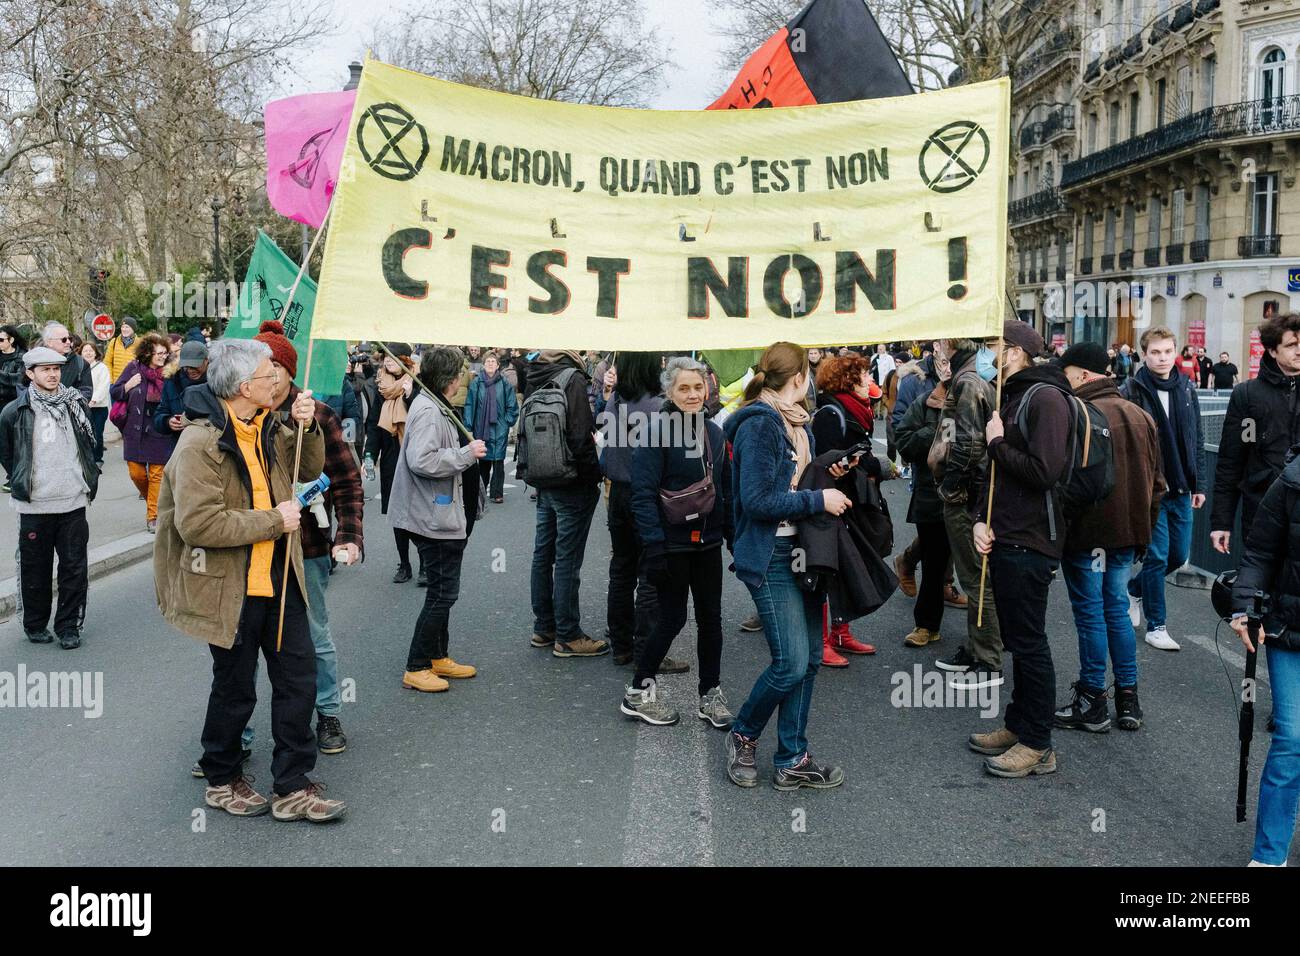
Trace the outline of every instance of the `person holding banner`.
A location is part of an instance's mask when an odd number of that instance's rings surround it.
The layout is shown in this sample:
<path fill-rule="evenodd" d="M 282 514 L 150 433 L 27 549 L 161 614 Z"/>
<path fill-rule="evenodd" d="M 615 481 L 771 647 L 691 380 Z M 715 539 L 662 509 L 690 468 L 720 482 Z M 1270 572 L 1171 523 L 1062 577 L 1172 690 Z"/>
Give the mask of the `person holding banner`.
<path fill-rule="evenodd" d="M 381 513 L 387 515 L 394 476 L 401 450 L 409 406 L 412 402 L 414 382 L 412 376 L 415 370 L 410 344 L 389 342 L 389 349 L 401 363 L 380 352 L 376 381 L 377 398 L 371 408 L 367 423 L 366 454 L 377 463 L 381 489 Z M 401 584 L 412 580 L 409 533 L 398 527 L 394 527 L 394 536 L 399 559 L 399 567 L 393 578 L 393 583 Z M 421 567 L 421 584 L 425 578 L 425 569 Z"/>
<path fill-rule="evenodd" d="M 821 634 L 825 593 L 812 593 L 799 588 L 793 568 L 798 519 L 824 511 L 838 516 L 852 505 L 848 497 L 837 489 L 795 491 L 815 452 L 809 414 L 803 404 L 808 389 L 809 367 L 805 350 L 791 342 L 778 342 L 765 349 L 745 390 L 741 408 L 726 420 L 725 431 L 733 447 L 732 479 L 735 529 L 734 563 L 737 575 L 754 598 L 772 654 L 772 664 L 760 675 L 735 718 L 728 739 L 728 778 L 741 788 L 757 786 L 756 752 L 759 737 L 774 711 L 779 712 L 773 786 L 779 790 L 837 787 L 845 781 L 841 768 L 817 763 L 811 756 L 805 736 L 815 677 L 822 660 Z M 831 468 L 837 478 L 846 472 L 837 465 Z"/>

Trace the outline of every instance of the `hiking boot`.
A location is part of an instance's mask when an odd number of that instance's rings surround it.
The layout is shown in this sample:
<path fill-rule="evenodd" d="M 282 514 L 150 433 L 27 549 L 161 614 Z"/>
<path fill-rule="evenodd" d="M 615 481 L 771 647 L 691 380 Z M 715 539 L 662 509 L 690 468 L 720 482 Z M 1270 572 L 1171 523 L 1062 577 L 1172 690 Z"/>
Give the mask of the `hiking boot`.
<path fill-rule="evenodd" d="M 196 761 L 191 768 L 191 775 L 195 778 L 201 779 L 205 777 L 205 774 L 201 767 L 200 761 Z M 240 756 L 240 767 L 242 768 L 244 764 L 251 757 L 252 753 L 250 749 L 241 749 Z"/>
<path fill-rule="evenodd" d="M 66 649 L 75 649 L 80 647 L 82 642 L 80 632 L 75 629 L 59 634 L 58 638 L 61 648 Z"/>
<path fill-rule="evenodd" d="M 728 760 L 727 773 L 730 780 L 737 785 L 747 789 L 757 785 L 756 753 L 757 741 L 733 731 L 727 734 L 727 748 Z"/>
<path fill-rule="evenodd" d="M 677 723 L 679 719 L 678 712 L 657 699 L 653 689 L 639 690 L 627 686 L 620 708 L 621 713 L 631 718 L 640 720 L 653 726 L 665 726 Z"/>
<path fill-rule="evenodd" d="M 445 691 L 450 687 L 449 683 L 430 669 L 426 669 L 414 672 L 408 671 L 403 674 L 402 687 L 428 693 L 432 693 Z"/>
<path fill-rule="evenodd" d="M 205 791 L 205 803 L 210 807 L 221 809 L 235 816 L 259 816 L 271 810 L 271 804 L 251 786 L 253 778 L 241 774 L 224 786 L 208 786 Z"/>
<path fill-rule="evenodd" d="M 1106 733 L 1110 728 L 1111 722 L 1104 689 L 1092 688 L 1076 681 L 1072 686 L 1072 697 L 1069 703 L 1056 710 L 1054 716 L 1055 727 L 1066 729 L 1080 729 L 1094 733 Z"/>
<path fill-rule="evenodd" d="M 727 705 L 726 699 L 720 686 L 716 686 L 703 694 L 700 699 L 697 715 L 700 719 L 707 721 L 716 729 L 727 729 L 732 725 L 734 718 Z"/>
<path fill-rule="evenodd" d="M 854 638 L 847 623 L 831 628 L 831 642 L 836 652 L 860 655 L 871 655 L 876 653 L 876 649 L 873 645 L 860 642 Z"/>
<path fill-rule="evenodd" d="M 1006 752 L 1018 743 L 1018 736 L 1005 727 L 991 732 L 971 734 L 968 740 L 969 747 L 976 752 L 989 755 L 999 755 Z"/>
<path fill-rule="evenodd" d="M 976 661 L 963 672 L 951 672 L 947 680 L 947 685 L 953 689 L 963 688 L 970 690 L 998 686 L 1004 683 L 1004 677 L 1002 671 L 982 661 Z"/>
<path fill-rule="evenodd" d="M 899 589 L 908 597 L 916 597 L 918 591 L 915 576 L 915 568 L 907 568 L 904 559 L 904 554 L 900 553 L 894 560 L 894 569 L 899 582 Z"/>
<path fill-rule="evenodd" d="M 316 732 L 318 748 L 322 754 L 335 754 L 343 752 L 347 746 L 347 740 L 342 730 L 338 716 L 318 715 Z"/>
<path fill-rule="evenodd" d="M 1117 687 L 1115 696 L 1117 717 L 1116 722 L 1121 729 L 1135 731 L 1141 727 L 1143 715 L 1139 702 L 1136 686 L 1130 687 Z"/>
<path fill-rule="evenodd" d="M 610 647 L 608 643 L 602 640 L 596 640 L 585 634 L 581 634 L 575 639 L 567 642 L 556 639 L 552 652 L 553 656 L 561 658 L 601 656 L 610 652 Z"/>
<path fill-rule="evenodd" d="M 964 673 L 977 663 L 963 644 L 953 655 L 947 658 L 936 660 L 935 666 L 943 670 L 956 673 Z"/>
<path fill-rule="evenodd" d="M 26 636 L 29 641 L 36 644 L 43 644 L 52 643 L 55 638 L 48 628 L 38 632 L 25 631 Z"/>
<path fill-rule="evenodd" d="M 1031 775 L 1053 773 L 1057 770 L 1055 753 L 1053 749 L 1035 750 L 1017 742 L 1014 746 L 1001 755 L 987 758 L 983 763 L 987 772 L 996 776 L 1010 778 L 1019 778 Z"/>
<path fill-rule="evenodd" d="M 778 768 L 775 772 L 773 780 L 773 788 L 780 791 L 790 791 L 805 787 L 820 789 L 827 789 L 840 786 L 844 781 L 844 774 L 841 768 L 819 765 L 812 759 L 810 754 L 805 753 L 800 762 L 789 768 Z"/>
<path fill-rule="evenodd" d="M 823 651 L 822 666 L 833 668 L 847 668 L 849 664 L 848 660 L 837 652 L 833 643 L 832 637 L 828 633 L 823 640 Z"/>
<path fill-rule="evenodd" d="M 275 819 L 281 821 L 293 821 L 306 819 L 314 823 L 322 823 L 341 818 L 346 812 L 346 805 L 341 801 L 328 799 L 323 796 L 325 785 L 320 783 L 309 783 L 307 787 L 286 795 L 276 795 L 273 800 L 272 812 Z"/>
<path fill-rule="evenodd" d="M 461 679 L 474 677 L 477 669 L 471 665 L 459 664 L 449 657 L 433 660 L 430 664 L 430 670 L 439 677 Z"/>
<path fill-rule="evenodd" d="M 535 631 L 530 639 L 530 646 L 537 648 L 542 648 L 551 647 L 555 642 L 557 636 L 553 633 L 536 633 Z"/>
<path fill-rule="evenodd" d="M 1165 651 L 1180 651 L 1180 645 L 1169 636 L 1166 627 L 1162 626 L 1148 630 L 1145 635 L 1145 641 L 1153 647 Z"/>
<path fill-rule="evenodd" d="M 761 617 L 756 613 L 740 623 L 740 629 L 742 632 L 755 633 L 763 631 Z"/>
<path fill-rule="evenodd" d="M 904 638 L 904 643 L 906 646 L 919 647 L 923 647 L 930 643 L 938 642 L 941 638 L 940 632 L 932 631 L 925 628 L 917 627 Z"/>
<path fill-rule="evenodd" d="M 656 670 L 656 674 L 675 674 L 686 673 L 690 671 L 690 664 L 665 656 L 660 663 Z"/>
<path fill-rule="evenodd" d="M 968 599 L 966 595 L 960 592 L 951 584 L 947 584 L 944 588 L 943 595 L 944 604 L 948 607 L 958 609 L 966 609 L 968 605 Z"/>
<path fill-rule="evenodd" d="M 401 565 L 398 569 L 391 582 L 397 584 L 402 584 L 410 581 L 412 576 L 411 568 L 406 565 Z"/>

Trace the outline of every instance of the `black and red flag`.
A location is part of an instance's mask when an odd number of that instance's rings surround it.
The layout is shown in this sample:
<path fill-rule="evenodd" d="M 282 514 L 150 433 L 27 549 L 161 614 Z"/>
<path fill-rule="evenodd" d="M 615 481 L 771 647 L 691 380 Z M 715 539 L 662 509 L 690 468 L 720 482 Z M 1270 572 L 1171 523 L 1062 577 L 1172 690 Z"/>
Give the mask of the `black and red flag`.
<path fill-rule="evenodd" d="M 796 106 L 904 95 L 915 92 L 864 0 L 813 0 L 750 56 L 727 91 L 708 109 L 739 109 Z"/>

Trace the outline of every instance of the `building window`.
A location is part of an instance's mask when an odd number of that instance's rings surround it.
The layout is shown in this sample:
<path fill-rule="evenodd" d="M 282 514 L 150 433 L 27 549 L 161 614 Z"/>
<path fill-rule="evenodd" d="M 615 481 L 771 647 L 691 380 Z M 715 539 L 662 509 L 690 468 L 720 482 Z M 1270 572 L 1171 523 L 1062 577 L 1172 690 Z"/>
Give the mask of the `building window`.
<path fill-rule="evenodd" d="M 1171 209 L 1171 225 L 1170 242 L 1176 245 L 1184 243 L 1184 230 L 1186 195 L 1185 189 L 1175 190 L 1172 196 Z"/>
<path fill-rule="evenodd" d="M 1109 145 L 1115 145 L 1119 142 L 1120 116 L 1120 101 L 1116 100 L 1111 102 L 1109 109 Z"/>
<path fill-rule="evenodd" d="M 1135 224 L 1136 212 L 1134 204 L 1130 202 L 1125 204 L 1123 218 L 1123 251 L 1133 251 L 1135 238 Z"/>
<path fill-rule="evenodd" d="M 1129 99 L 1129 138 L 1135 138 L 1138 134 L 1139 94 L 1136 92 L 1131 92 Z"/>
<path fill-rule="evenodd" d="M 1281 99 L 1285 94 L 1285 80 L 1286 58 L 1284 52 L 1276 47 L 1265 53 L 1261 66 L 1258 81 L 1258 98 L 1264 102 L 1261 112 L 1261 121 L 1266 126 L 1272 126 L 1278 117 L 1274 114 L 1282 107 Z"/>
<path fill-rule="evenodd" d="M 1057 236 L 1058 260 L 1058 269 L 1059 275 L 1062 280 L 1068 270 L 1069 262 L 1067 258 L 1067 242 L 1065 232 L 1060 232 Z"/>
<path fill-rule="evenodd" d="M 1097 143 L 1099 123 L 1099 118 L 1097 112 L 1091 112 L 1088 117 L 1087 140 L 1087 149 L 1090 154 L 1097 150 Z"/>
<path fill-rule="evenodd" d="M 1082 257 L 1090 260 L 1093 256 L 1094 224 L 1094 219 L 1091 213 L 1084 215 L 1082 230 Z"/>
<path fill-rule="evenodd" d="M 1157 81 L 1156 88 L 1156 99 L 1155 108 L 1154 127 L 1158 128 L 1164 125 L 1165 117 L 1166 103 L 1167 81 L 1162 78 Z"/>
<path fill-rule="evenodd" d="M 1199 242 L 1210 240 L 1210 191 L 1207 185 L 1202 184 L 1195 187 L 1195 240 Z"/>
<path fill-rule="evenodd" d="M 1252 235 L 1257 236 L 1269 236 L 1277 234 L 1278 173 L 1256 175 L 1252 198 Z"/>
<path fill-rule="evenodd" d="M 1215 102 L 1214 86 L 1216 74 L 1217 60 L 1215 56 L 1211 55 L 1203 59 L 1201 72 L 1202 84 L 1202 96 L 1203 108 L 1213 106 Z"/>
<path fill-rule="evenodd" d="M 1047 187 L 1055 186 L 1054 171 L 1053 163 L 1050 160 L 1045 162 L 1044 173 L 1044 181 Z"/>
<path fill-rule="evenodd" d="M 1191 114 L 1193 108 L 1191 82 L 1191 66 L 1183 66 L 1178 69 L 1176 76 L 1176 88 L 1173 119 L 1180 119 Z"/>
<path fill-rule="evenodd" d="M 1115 212 L 1113 207 L 1107 207 L 1105 211 L 1103 246 L 1103 255 L 1113 255 L 1115 251 L 1116 227 L 1116 221 Z"/>
<path fill-rule="evenodd" d="M 1147 248 L 1159 248 L 1161 241 L 1162 199 L 1158 196 L 1151 196 L 1148 201 L 1148 231 Z"/>

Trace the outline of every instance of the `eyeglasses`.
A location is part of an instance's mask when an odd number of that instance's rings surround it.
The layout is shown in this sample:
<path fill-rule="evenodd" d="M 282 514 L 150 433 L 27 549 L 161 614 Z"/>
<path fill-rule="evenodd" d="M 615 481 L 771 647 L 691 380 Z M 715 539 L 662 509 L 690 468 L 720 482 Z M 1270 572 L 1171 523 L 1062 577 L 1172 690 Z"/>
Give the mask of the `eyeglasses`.
<path fill-rule="evenodd" d="M 280 377 L 278 371 L 273 371 L 275 372 L 260 376 L 253 376 L 245 381 L 251 382 L 266 379 L 276 380 Z"/>

